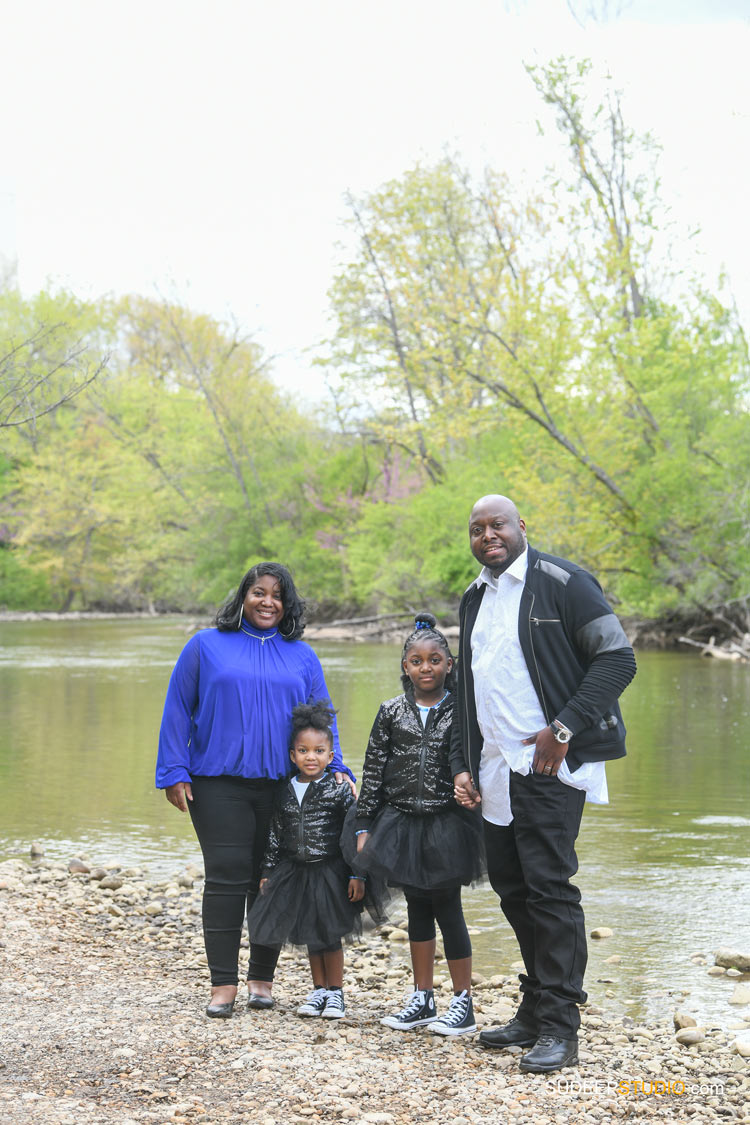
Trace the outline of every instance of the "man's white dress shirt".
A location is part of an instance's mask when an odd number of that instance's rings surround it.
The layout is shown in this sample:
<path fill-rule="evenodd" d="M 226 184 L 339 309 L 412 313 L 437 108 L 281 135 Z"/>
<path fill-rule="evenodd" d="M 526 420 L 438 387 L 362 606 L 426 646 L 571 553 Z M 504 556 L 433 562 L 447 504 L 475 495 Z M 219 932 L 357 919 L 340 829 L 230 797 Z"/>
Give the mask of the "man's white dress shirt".
<path fill-rule="evenodd" d="M 539 703 L 521 648 L 518 631 L 519 608 L 527 573 L 528 551 L 524 551 L 496 580 L 484 567 L 476 581 L 477 587 L 486 586 L 471 637 L 472 665 L 478 721 L 483 738 L 478 784 L 482 799 L 482 816 L 498 826 L 512 823 L 509 788 L 511 770 L 523 775 L 530 772 L 535 750 L 534 744 L 524 746 L 521 740 L 532 736 L 548 725 Z M 599 804 L 609 803 L 604 762 L 585 763 L 572 773 L 563 759 L 556 776 L 560 782 L 585 791 L 587 801 Z"/>

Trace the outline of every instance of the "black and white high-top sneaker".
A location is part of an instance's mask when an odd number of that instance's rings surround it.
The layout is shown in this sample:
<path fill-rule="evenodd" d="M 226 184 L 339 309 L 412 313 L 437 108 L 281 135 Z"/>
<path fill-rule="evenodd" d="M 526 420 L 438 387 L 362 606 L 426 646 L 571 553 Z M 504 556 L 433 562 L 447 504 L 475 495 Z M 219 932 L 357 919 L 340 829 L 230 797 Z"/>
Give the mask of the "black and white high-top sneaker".
<path fill-rule="evenodd" d="M 332 988 L 327 991 L 325 1006 L 321 1014 L 324 1019 L 337 1019 L 344 1018 L 345 1014 L 345 1005 L 343 996 L 343 992 L 341 988 Z"/>
<path fill-rule="evenodd" d="M 447 1036 L 454 1036 L 476 1032 L 477 1028 L 474 1016 L 472 999 L 470 994 L 465 990 L 458 994 L 453 996 L 447 1013 L 432 1024 L 430 1030 L 435 1033 Z"/>
<path fill-rule="evenodd" d="M 433 1023 L 437 1018 L 433 990 L 416 990 L 409 998 L 404 1008 L 396 1014 L 387 1016 L 380 1020 L 382 1025 L 399 1030 L 409 1030 L 413 1028 Z"/>
<path fill-rule="evenodd" d="M 297 1015 L 305 1017 L 318 1017 L 322 1015 L 325 1008 L 328 994 L 327 989 L 320 987 L 316 987 L 310 994 L 302 1005 L 297 1008 Z"/>

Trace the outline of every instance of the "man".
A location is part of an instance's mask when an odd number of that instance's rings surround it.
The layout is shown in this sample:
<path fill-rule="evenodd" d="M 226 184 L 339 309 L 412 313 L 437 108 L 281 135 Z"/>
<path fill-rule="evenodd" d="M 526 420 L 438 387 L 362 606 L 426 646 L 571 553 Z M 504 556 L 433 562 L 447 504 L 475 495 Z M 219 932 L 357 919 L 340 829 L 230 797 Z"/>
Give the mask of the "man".
<path fill-rule="evenodd" d="M 490 882 L 519 941 L 526 972 L 520 975 L 522 999 L 516 1015 L 508 1024 L 479 1034 L 485 1047 L 530 1046 L 519 1062 L 523 1071 L 547 1073 L 577 1063 L 578 1005 L 587 999 L 582 986 L 587 956 L 584 918 L 578 889 L 569 882 L 577 869 L 575 846 L 585 800 L 607 803 L 604 761 L 625 755 L 625 731 L 617 699 L 636 672 L 634 655 L 621 626 L 592 575 L 567 560 L 544 554 L 527 545 L 525 525 L 511 499 L 493 494 L 476 501 L 469 523 L 470 548 L 483 569 L 461 600 L 457 707 L 453 723 L 451 761 L 457 801 L 468 808 L 481 802 Z"/>

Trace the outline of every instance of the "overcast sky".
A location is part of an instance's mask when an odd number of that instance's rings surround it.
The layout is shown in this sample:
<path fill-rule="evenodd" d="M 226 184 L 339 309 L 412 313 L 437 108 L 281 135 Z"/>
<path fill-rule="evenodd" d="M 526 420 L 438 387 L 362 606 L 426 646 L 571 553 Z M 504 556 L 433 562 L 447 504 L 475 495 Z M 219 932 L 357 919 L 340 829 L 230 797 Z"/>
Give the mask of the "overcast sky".
<path fill-rule="evenodd" d="M 0 252 L 18 259 L 18 281 L 27 295 L 48 284 L 68 287 L 83 296 L 130 292 L 174 297 L 217 316 L 233 315 L 274 356 L 276 377 L 292 389 L 311 386 L 310 361 L 303 349 L 325 333 L 326 293 L 335 265 L 346 190 L 361 194 L 450 147 L 475 167 L 487 163 L 532 186 L 556 152 L 556 141 L 538 136 L 535 121 L 543 111 L 522 65 L 565 54 L 591 58 L 602 72 L 608 66 L 624 95 L 626 119 L 638 131 L 649 129 L 663 145 L 662 191 L 679 225 L 702 228 L 685 253 L 711 283 L 724 266 L 746 319 L 750 323 L 750 270 L 747 229 L 750 136 L 750 0 L 570 0 L 580 19 L 560 0 L 211 0 L 2 0 L 0 65 Z M 590 7 L 621 15 L 604 23 L 584 17 Z"/>

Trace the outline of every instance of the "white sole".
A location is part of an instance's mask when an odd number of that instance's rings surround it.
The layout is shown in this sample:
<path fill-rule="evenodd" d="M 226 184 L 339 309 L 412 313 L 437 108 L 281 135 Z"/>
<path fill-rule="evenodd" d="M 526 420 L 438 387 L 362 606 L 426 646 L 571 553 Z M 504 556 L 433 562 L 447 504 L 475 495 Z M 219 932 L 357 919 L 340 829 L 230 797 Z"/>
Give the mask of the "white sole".
<path fill-rule="evenodd" d="M 408 1024 L 396 1022 L 390 1022 L 388 1018 L 381 1019 L 380 1024 L 395 1030 L 408 1031 L 422 1026 L 426 1026 L 435 1023 L 438 1017 L 436 1016 L 430 1018 L 417 1021 Z"/>
<path fill-rule="evenodd" d="M 434 1033 L 445 1036 L 450 1036 L 454 1037 L 465 1034 L 471 1034 L 476 1032 L 478 1028 L 476 1024 L 472 1025 L 472 1026 L 454 1029 L 437 1026 L 432 1026 L 430 1030 Z"/>

